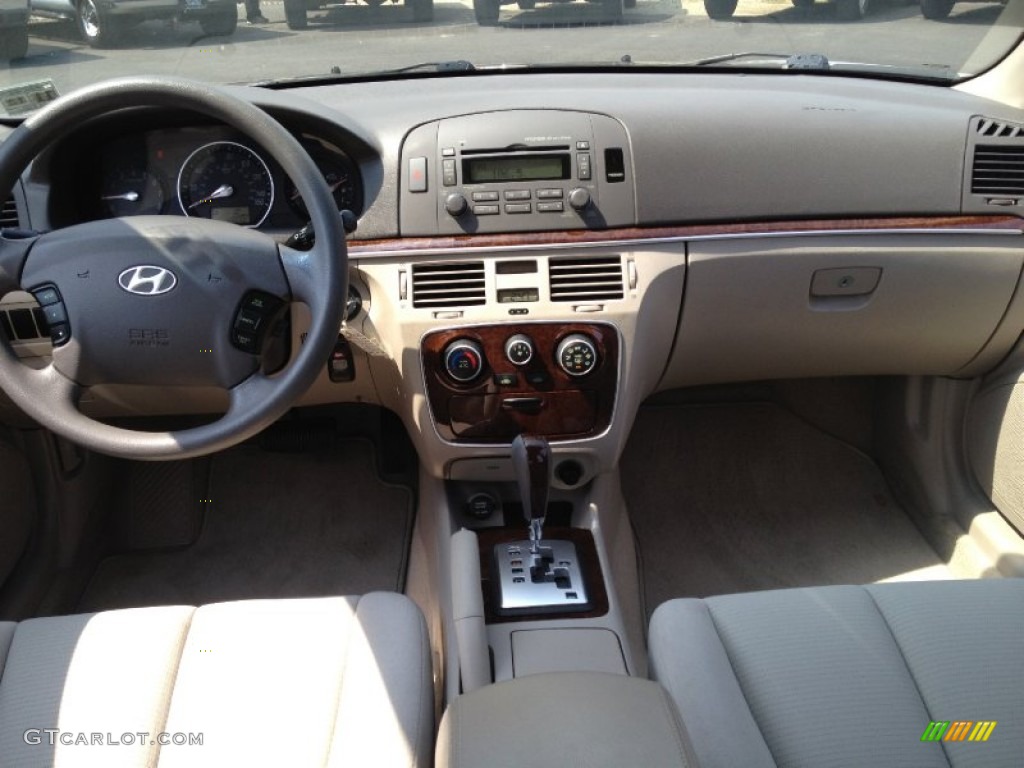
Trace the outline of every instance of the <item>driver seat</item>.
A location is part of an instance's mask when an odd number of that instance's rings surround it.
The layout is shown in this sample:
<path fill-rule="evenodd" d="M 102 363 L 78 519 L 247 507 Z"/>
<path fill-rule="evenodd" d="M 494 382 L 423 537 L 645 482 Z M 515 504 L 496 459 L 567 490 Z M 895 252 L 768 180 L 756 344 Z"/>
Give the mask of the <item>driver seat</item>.
<path fill-rule="evenodd" d="M 120 767 L 231 766 L 429 766 L 432 748 L 434 715 L 430 649 L 423 617 L 416 605 L 402 595 L 382 592 L 356 597 L 240 601 L 194 607 L 178 606 L 130 609 L 0 623 L 0 760 L 5 766 Z"/>

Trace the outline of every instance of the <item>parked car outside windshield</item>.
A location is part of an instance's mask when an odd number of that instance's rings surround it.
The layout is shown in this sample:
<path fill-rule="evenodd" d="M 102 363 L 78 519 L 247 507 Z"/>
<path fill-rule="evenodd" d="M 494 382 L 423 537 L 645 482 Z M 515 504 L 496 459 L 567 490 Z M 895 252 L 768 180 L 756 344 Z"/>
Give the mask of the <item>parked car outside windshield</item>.
<path fill-rule="evenodd" d="M 350 0 L 249 0 L 238 4 L 224 0 L 31 0 L 31 19 L 24 27 L 25 7 L 4 8 L 0 17 L 5 67 L 0 74 L 0 86 L 18 87 L 32 81 L 51 80 L 59 93 L 111 77 L 133 74 L 177 75 L 224 83 L 276 82 L 296 78 L 353 77 L 386 70 L 461 72 L 497 67 L 672 68 L 689 67 L 772 70 L 815 69 L 872 77 L 916 79 L 946 84 L 977 74 L 997 62 L 1020 36 L 1023 0 L 975 2 L 884 0 L 606 0 L 559 2 L 540 0 Z"/>

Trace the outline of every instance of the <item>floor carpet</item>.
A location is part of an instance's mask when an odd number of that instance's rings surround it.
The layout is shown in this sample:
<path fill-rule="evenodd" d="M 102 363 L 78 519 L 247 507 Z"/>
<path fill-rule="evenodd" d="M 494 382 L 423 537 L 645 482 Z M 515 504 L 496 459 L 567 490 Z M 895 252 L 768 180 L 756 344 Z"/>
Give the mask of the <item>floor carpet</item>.
<path fill-rule="evenodd" d="M 666 599 L 788 587 L 910 579 L 937 579 L 953 577 L 892 496 L 879 469 L 865 454 L 818 430 L 777 405 L 751 404 L 652 407 L 642 408 L 621 462 L 624 492 L 637 537 L 648 614 Z"/>

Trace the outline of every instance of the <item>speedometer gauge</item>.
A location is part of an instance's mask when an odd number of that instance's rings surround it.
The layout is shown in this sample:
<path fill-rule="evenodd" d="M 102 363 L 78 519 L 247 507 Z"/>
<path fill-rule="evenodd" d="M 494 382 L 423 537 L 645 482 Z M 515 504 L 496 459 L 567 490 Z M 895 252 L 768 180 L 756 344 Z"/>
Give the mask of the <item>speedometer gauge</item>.
<path fill-rule="evenodd" d="M 225 221 L 249 227 L 257 227 L 267 218 L 274 200 L 274 183 L 267 163 L 252 149 L 236 142 L 218 141 L 199 147 L 187 158 L 178 175 L 178 197 L 182 211 L 189 216 Z"/>

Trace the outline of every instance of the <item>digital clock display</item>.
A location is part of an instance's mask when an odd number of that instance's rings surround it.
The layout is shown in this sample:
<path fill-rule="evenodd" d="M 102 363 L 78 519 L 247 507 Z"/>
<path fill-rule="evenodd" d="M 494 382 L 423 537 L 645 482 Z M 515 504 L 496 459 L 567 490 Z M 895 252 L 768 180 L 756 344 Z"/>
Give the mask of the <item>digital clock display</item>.
<path fill-rule="evenodd" d="M 535 302 L 539 301 L 539 292 L 537 288 L 517 288 L 515 289 L 499 289 L 497 293 L 499 303 L 512 303 Z"/>
<path fill-rule="evenodd" d="M 550 180 L 570 179 L 570 159 L 567 153 L 538 155 L 515 155 L 496 157 L 463 158 L 464 179 L 471 184 L 495 182 Z"/>

